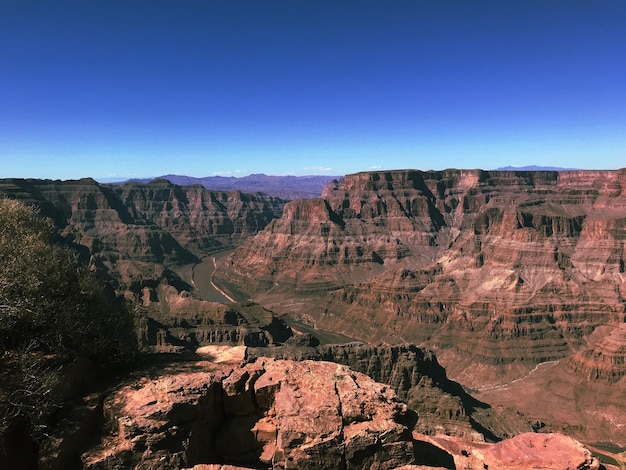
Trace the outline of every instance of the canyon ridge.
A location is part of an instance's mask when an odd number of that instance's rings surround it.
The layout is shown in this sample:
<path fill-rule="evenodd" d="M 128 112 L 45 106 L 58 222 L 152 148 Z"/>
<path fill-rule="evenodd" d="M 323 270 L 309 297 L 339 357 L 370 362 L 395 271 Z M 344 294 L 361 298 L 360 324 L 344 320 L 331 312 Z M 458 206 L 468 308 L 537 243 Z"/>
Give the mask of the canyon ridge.
<path fill-rule="evenodd" d="M 580 438 L 626 444 L 625 407 L 626 400 L 625 307 L 626 171 L 505 171 L 453 170 L 424 172 L 409 170 L 352 174 L 326 186 L 321 198 L 288 202 L 280 219 L 273 220 L 265 229 L 236 249 L 215 275 L 219 284 L 236 294 L 240 290 L 275 312 L 321 330 L 333 330 L 370 343 L 416 343 L 433 349 L 451 377 L 495 403 L 517 407 L 534 420 L 551 422 Z M 543 385 L 510 396 L 516 385 L 522 390 L 529 381 Z"/>
<path fill-rule="evenodd" d="M 138 341 L 147 355 L 177 358 L 159 367 L 145 365 L 112 388 L 79 392 L 83 404 L 70 413 L 97 440 L 83 441 L 58 422 L 53 446 L 40 448 L 54 458 L 39 460 L 45 469 L 71 462 L 75 468 L 122 468 L 141 464 L 151 468 L 209 468 L 208 464 L 285 468 L 297 461 L 299 468 L 321 468 L 342 461 L 341 468 L 393 468 L 417 464 L 441 468 L 547 468 L 601 468 L 588 449 L 612 463 L 623 461 L 626 441 L 626 302 L 624 298 L 626 254 L 626 171 L 563 171 L 401 170 L 353 174 L 328 183 L 320 198 L 287 200 L 261 193 L 210 191 L 199 185 L 180 186 L 162 179 L 148 183 L 100 184 L 94 181 L 0 180 L 0 194 L 32 204 L 53 221 L 59 241 L 77 252 L 81 261 L 135 307 Z M 329 400 L 309 421 L 321 420 L 338 425 L 324 430 L 293 419 L 325 395 Z M 222 433 L 248 447 L 242 455 L 229 448 Z"/>

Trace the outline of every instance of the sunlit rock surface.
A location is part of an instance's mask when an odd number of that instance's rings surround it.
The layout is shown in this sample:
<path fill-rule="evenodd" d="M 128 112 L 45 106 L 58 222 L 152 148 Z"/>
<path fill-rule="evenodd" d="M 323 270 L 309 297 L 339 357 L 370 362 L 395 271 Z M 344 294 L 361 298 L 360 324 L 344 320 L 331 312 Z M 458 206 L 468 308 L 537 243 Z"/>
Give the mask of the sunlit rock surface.
<path fill-rule="evenodd" d="M 195 371 L 180 371 L 151 379 L 146 378 L 119 389 L 104 402 L 104 410 L 113 433 L 99 445 L 82 456 L 83 464 L 87 469 L 134 468 L 172 469 L 203 464 L 219 463 L 258 468 L 393 468 L 413 461 L 413 447 L 410 427 L 416 419 L 389 387 L 375 382 L 366 376 L 334 363 L 305 361 L 297 362 L 265 359 L 241 368 L 207 366 Z"/>
<path fill-rule="evenodd" d="M 493 444 L 468 443 L 457 438 L 446 436 L 432 437 L 414 434 L 418 448 L 434 453 L 433 447 L 449 455 L 448 465 L 442 468 L 477 470 L 491 469 L 506 470 L 542 469 L 549 470 L 569 470 L 573 469 L 588 470 L 597 470 L 602 468 L 599 461 L 593 457 L 590 451 L 577 441 L 569 437 L 559 434 L 548 434 L 527 433 Z"/>
<path fill-rule="evenodd" d="M 426 342 L 439 350 L 452 350 L 462 359 L 446 366 L 454 375 L 474 362 L 497 366 L 523 360 L 530 364 L 562 358 L 585 344 L 584 340 L 597 326 L 622 323 L 625 319 L 624 280 L 626 225 L 626 171 L 515 172 L 470 170 L 406 171 L 351 174 L 325 188 L 322 199 L 290 202 L 282 215 L 236 251 L 218 272 L 218 280 L 241 286 L 278 312 L 304 314 L 320 328 L 343 332 L 368 341 Z M 302 299 L 305 306 L 293 308 L 283 298 Z"/>

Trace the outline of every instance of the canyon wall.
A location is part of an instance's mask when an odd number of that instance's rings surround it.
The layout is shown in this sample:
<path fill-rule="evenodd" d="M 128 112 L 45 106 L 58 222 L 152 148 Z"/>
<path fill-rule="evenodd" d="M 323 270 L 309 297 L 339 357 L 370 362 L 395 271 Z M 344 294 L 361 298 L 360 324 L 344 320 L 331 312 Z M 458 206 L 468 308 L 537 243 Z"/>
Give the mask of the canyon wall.
<path fill-rule="evenodd" d="M 225 286 L 234 284 L 277 312 L 292 314 L 323 329 L 334 330 L 369 341 L 424 343 L 455 356 L 445 365 L 448 369 L 456 364 L 458 372 L 477 362 L 496 366 L 524 362 L 529 365 L 562 358 L 585 345 L 583 339 L 598 326 L 625 322 L 626 170 L 612 171 L 521 172 L 469 170 L 409 171 L 358 173 L 329 184 L 320 198 L 287 203 L 283 215 L 237 249 L 216 276 Z"/>
<path fill-rule="evenodd" d="M 282 320 L 275 317 L 273 313 L 254 303 L 232 304 L 225 305 L 220 303 L 208 302 L 191 296 L 187 291 L 177 292 L 173 287 L 162 284 L 159 293 L 160 304 L 146 310 L 147 314 L 139 316 L 137 323 L 139 344 L 145 350 L 155 352 L 191 352 L 200 347 L 222 343 L 246 346 L 264 346 L 281 343 L 293 336 L 293 332 Z"/>
<path fill-rule="evenodd" d="M 100 184 L 91 179 L 68 181 L 5 179 L 0 181 L 0 194 L 40 206 L 42 215 L 51 217 L 64 240 L 78 250 L 85 261 L 103 274 L 110 274 L 128 284 L 136 279 L 160 277 L 156 265 L 179 265 L 195 262 L 207 254 L 235 246 L 243 239 L 261 230 L 273 219 L 281 215 L 284 201 L 260 194 L 244 194 L 238 191 L 228 192 L 208 191 L 200 185 L 181 187 L 164 180 L 156 180 L 147 184 L 131 183 L 116 186 Z"/>

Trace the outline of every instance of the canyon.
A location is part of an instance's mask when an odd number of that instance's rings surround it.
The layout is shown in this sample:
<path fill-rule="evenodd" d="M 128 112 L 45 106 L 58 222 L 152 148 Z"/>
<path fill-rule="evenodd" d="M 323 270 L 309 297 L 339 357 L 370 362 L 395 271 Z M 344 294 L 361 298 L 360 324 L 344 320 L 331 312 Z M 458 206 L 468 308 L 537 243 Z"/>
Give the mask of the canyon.
<path fill-rule="evenodd" d="M 284 468 L 297 461 L 300 468 L 324 468 L 326 453 L 346 468 L 390 468 L 417 465 L 449 468 L 523 468 L 523 458 L 531 469 L 532 453 L 545 468 L 568 468 L 560 448 L 577 460 L 572 468 L 601 468 L 589 452 L 563 432 L 619 463 L 626 444 L 626 307 L 624 292 L 626 256 L 626 171 L 566 171 L 400 170 L 351 174 L 327 184 L 320 198 L 288 201 L 259 193 L 209 191 L 198 185 L 180 186 L 164 180 L 108 186 L 94 181 L 0 180 L 0 194 L 38 205 L 42 214 L 52 219 L 60 241 L 72 249 L 99 276 L 136 307 L 138 341 L 149 357 L 178 357 L 173 363 L 140 372 L 115 387 L 82 398 L 101 424 L 96 447 L 59 438 L 53 455 L 65 455 L 82 468 L 124 468 L 144 462 L 146 468 L 180 468 L 213 464 Z M 315 407 L 319 416 L 307 420 L 344 423 L 332 428 L 307 430 L 304 422 L 293 423 L 289 415 Z M 216 444 L 222 431 L 246 447 L 246 454 L 223 454 L 226 443 Z M 198 288 L 210 284 L 235 302 L 214 302 L 210 288 Z M 365 410 L 373 401 L 387 404 L 364 414 L 350 414 L 352 409 Z M 347 344 L 326 344 L 342 337 L 356 340 Z M 213 450 L 200 452 L 199 439 Z M 383 439 L 381 427 L 395 431 Z"/>
<path fill-rule="evenodd" d="M 42 215 L 52 219 L 64 242 L 76 250 L 91 268 L 123 285 L 123 288 L 136 289 L 143 283 L 163 278 L 165 269 L 198 263 L 201 258 L 216 252 L 234 247 L 244 239 L 265 227 L 269 221 L 281 215 L 285 201 L 262 194 L 245 194 L 238 191 L 227 192 L 209 191 L 199 185 L 182 187 L 161 179 L 146 184 L 130 183 L 119 185 L 104 185 L 90 179 L 64 181 L 5 179 L 0 181 L 0 194 L 39 206 Z"/>
<path fill-rule="evenodd" d="M 176 185 L 187 186 L 199 184 L 209 190 L 226 192 L 231 191 L 240 191 L 246 193 L 254 193 L 261 192 L 267 195 L 289 200 L 319 197 L 324 186 L 340 176 L 324 176 L 320 175 L 298 176 L 287 175 L 283 176 L 276 176 L 261 174 L 253 174 L 240 177 L 212 176 L 199 178 L 180 175 L 166 175 L 155 179 L 165 179 Z M 141 179 L 135 181 L 147 183 L 154 179 Z"/>
<path fill-rule="evenodd" d="M 90 395 L 65 418 L 64 433 L 54 435 L 41 463 L 41 468 L 74 468 L 97 469 L 148 468 L 156 470 L 183 468 L 196 470 L 270 468 L 405 469 L 463 468 L 474 469 L 495 468 L 596 469 L 605 468 L 579 442 L 560 434 L 521 433 L 512 438 L 489 444 L 479 439 L 433 432 L 425 434 L 414 427 L 423 417 L 404 403 L 390 387 L 344 365 L 320 360 L 287 360 L 264 357 L 246 359 L 245 348 L 215 345 L 203 348 L 194 359 L 137 371 L 105 394 Z"/>
<path fill-rule="evenodd" d="M 281 217 L 237 248 L 216 274 L 216 283 L 234 292 L 245 285 L 246 292 L 258 302 L 278 314 L 298 319 L 324 331 L 331 329 L 371 343 L 416 343 L 434 350 L 451 377 L 470 389 L 501 386 L 528 375 L 538 364 L 559 361 L 557 368 L 541 368 L 529 377 L 543 376 L 546 383 L 558 373 L 562 384 L 574 376 L 577 388 L 588 392 L 570 396 L 595 396 L 595 418 L 579 412 L 568 427 L 578 437 L 626 443 L 624 404 L 624 279 L 626 224 L 626 171 L 564 171 L 526 172 L 459 170 L 423 172 L 410 170 L 353 174 L 328 185 L 319 199 L 288 202 Z M 560 393 L 553 389 L 540 396 L 553 410 Z M 590 410 L 584 400 L 576 400 L 574 410 Z M 605 432 L 590 431 L 600 419 Z M 531 399 L 522 407 L 531 412 L 536 403 Z"/>

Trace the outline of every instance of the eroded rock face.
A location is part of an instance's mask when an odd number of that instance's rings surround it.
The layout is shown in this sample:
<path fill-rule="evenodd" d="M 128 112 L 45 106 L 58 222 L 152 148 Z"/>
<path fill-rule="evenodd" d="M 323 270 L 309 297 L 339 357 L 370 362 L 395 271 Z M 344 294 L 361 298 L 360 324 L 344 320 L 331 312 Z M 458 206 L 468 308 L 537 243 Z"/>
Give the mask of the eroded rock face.
<path fill-rule="evenodd" d="M 302 335 L 292 337 L 282 347 L 260 348 L 247 348 L 247 361 L 254 361 L 261 357 L 272 357 L 276 359 L 328 361 L 346 365 L 352 370 L 366 374 L 377 382 L 388 384 L 409 407 L 420 416 L 415 428 L 425 434 L 443 434 L 461 436 L 470 440 L 499 440 L 524 432 L 532 430 L 531 424 L 522 417 L 516 414 L 495 409 L 471 396 L 457 383 L 447 378 L 445 369 L 439 364 L 435 355 L 432 351 L 412 345 L 384 346 L 373 346 L 360 343 L 354 343 L 338 345 L 319 345 L 315 347 L 302 346 L 303 341 L 298 341 Z"/>
<path fill-rule="evenodd" d="M 141 318 L 138 322 L 140 345 L 145 349 L 158 352 L 176 351 L 181 349 L 191 351 L 199 347 L 221 343 L 260 347 L 284 342 L 293 335 L 292 331 L 282 320 L 275 317 L 273 313 L 254 303 L 235 303 L 227 305 L 213 302 L 208 302 L 192 297 L 187 291 L 177 292 L 172 286 L 161 286 L 160 303 L 166 302 L 166 308 L 152 309 L 150 315 Z"/>
<path fill-rule="evenodd" d="M 43 214 L 52 218 L 66 240 L 74 245 L 94 268 L 120 276 L 123 282 L 130 283 L 136 278 L 154 278 L 154 264 L 181 264 L 195 262 L 204 254 L 235 246 L 242 239 L 257 232 L 282 213 L 284 202 L 280 199 L 258 194 L 251 195 L 238 192 L 217 192 L 205 190 L 201 185 L 181 187 L 164 180 L 156 180 L 148 184 L 128 183 L 118 186 L 100 184 L 91 179 L 68 181 L 5 179 L 0 181 L 0 193 L 39 205 Z"/>
<path fill-rule="evenodd" d="M 219 463 L 258 468 L 393 468 L 413 461 L 413 450 L 410 429 L 415 419 L 391 389 L 343 366 L 332 363 L 307 361 L 299 362 L 264 359 L 240 368 L 209 366 L 205 369 L 165 375 L 155 379 L 145 379 L 120 389 L 105 401 L 104 408 L 115 433 L 103 441 L 100 447 L 83 454 L 83 463 L 87 469 L 134 468 L 166 469 L 188 467 L 201 464 Z"/>
<path fill-rule="evenodd" d="M 424 342 L 441 350 L 454 350 L 455 360 L 445 363 L 454 375 L 477 362 L 495 367 L 523 361 L 529 365 L 564 357 L 584 344 L 583 338 L 600 325 L 623 323 L 625 316 L 626 171 L 517 172 L 469 170 L 379 172 L 350 175 L 325 187 L 322 199 L 290 202 L 281 217 L 234 252 L 229 262 L 224 264 L 217 276 L 255 294 L 259 302 L 280 313 L 300 313 L 320 328 L 338 331 L 370 341 Z M 285 296 L 305 302 L 299 308 L 282 301 Z"/>
<path fill-rule="evenodd" d="M 602 327 L 597 329 L 592 336 L 589 347 L 575 354 L 568 363 L 569 368 L 576 374 L 583 376 L 592 381 L 602 381 L 612 384 L 616 384 L 626 376 L 626 322 L 614 327 Z"/>

